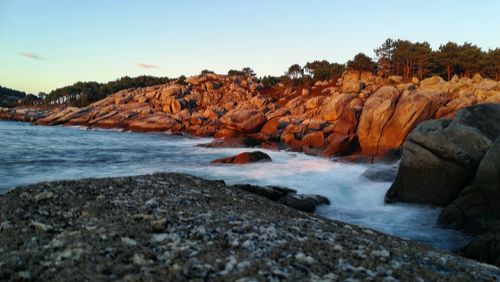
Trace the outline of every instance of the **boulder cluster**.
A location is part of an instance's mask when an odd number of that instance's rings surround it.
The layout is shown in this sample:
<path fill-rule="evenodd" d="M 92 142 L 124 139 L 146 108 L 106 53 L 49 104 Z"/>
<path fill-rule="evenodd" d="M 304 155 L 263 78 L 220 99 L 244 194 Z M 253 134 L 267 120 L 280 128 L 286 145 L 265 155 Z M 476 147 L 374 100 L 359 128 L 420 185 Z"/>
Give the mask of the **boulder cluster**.
<path fill-rule="evenodd" d="M 386 202 L 409 202 L 434 205 L 444 208 L 437 222 L 446 227 L 456 228 L 474 235 L 474 240 L 460 251 L 463 255 L 500 266 L 500 104 L 484 103 L 460 110 L 453 120 L 442 119 L 423 122 L 414 129 L 404 145 L 399 170 L 394 183 L 386 194 Z"/>
<path fill-rule="evenodd" d="M 490 102 L 500 102 L 500 83 L 477 75 L 472 78 L 454 78 L 447 82 L 437 76 L 420 81 L 416 79 L 409 83 L 404 83 L 401 77 L 382 78 L 369 72 L 346 71 L 338 81 L 319 81 L 313 86 L 286 86 L 282 84 L 267 88 L 250 77 L 207 74 L 191 77 L 183 81 L 176 81 L 162 85 L 120 91 L 84 108 L 68 107 L 53 109 L 49 111 L 36 109 L 0 109 L 0 118 L 34 122 L 38 124 L 53 125 L 59 124 L 106 128 L 121 128 L 134 131 L 160 131 L 181 132 L 199 136 L 212 136 L 225 139 L 221 146 L 245 146 L 251 145 L 271 149 L 285 148 L 328 157 L 359 153 L 370 156 L 379 156 L 398 148 L 404 143 L 406 137 L 417 124 L 425 120 L 453 116 L 459 109 L 479 103 Z"/>

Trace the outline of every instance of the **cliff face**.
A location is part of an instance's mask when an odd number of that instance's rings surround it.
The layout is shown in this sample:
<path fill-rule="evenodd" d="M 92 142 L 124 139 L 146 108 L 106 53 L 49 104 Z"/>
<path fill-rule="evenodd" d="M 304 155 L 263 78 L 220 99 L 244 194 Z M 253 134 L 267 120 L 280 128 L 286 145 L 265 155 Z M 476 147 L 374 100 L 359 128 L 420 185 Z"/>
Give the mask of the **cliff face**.
<path fill-rule="evenodd" d="M 359 152 L 366 155 L 379 155 L 401 147 L 410 131 L 420 122 L 430 119 L 452 117 L 458 109 L 484 102 L 500 102 L 500 83 L 477 76 L 473 78 L 454 78 L 448 82 L 436 77 L 410 83 L 401 83 L 400 77 L 381 78 L 370 73 L 347 71 L 338 82 L 329 81 L 319 82 L 310 87 L 299 86 L 295 87 L 278 86 L 267 88 L 247 77 L 210 74 L 188 78 L 184 84 L 169 83 L 164 85 L 120 91 L 85 108 L 67 108 L 44 112 L 22 109 L 0 109 L 0 118 L 33 121 L 39 124 L 54 125 L 58 124 L 79 125 L 107 128 L 122 128 L 135 131 L 162 131 L 183 132 L 198 136 L 213 136 L 226 139 L 222 145 L 236 146 L 249 143 L 267 148 L 287 147 L 295 150 L 318 155 L 329 156 L 347 155 Z"/>

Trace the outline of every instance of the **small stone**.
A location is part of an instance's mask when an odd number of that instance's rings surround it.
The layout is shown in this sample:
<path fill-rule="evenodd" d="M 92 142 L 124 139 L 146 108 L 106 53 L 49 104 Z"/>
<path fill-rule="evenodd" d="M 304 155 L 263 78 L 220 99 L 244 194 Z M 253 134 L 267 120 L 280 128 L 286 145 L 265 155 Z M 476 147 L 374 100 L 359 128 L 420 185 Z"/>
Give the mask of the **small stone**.
<path fill-rule="evenodd" d="M 157 208 L 158 206 L 158 202 L 156 201 L 157 200 L 153 198 L 146 201 L 145 206 L 146 209 L 149 210 L 153 210 Z"/>
<path fill-rule="evenodd" d="M 137 246 L 138 242 L 128 237 L 122 237 L 121 240 L 122 243 L 129 246 Z"/>
<path fill-rule="evenodd" d="M 40 201 L 49 199 L 53 197 L 54 197 L 54 193 L 45 191 L 46 192 L 43 192 L 34 196 L 34 198 L 33 198 L 35 202 L 40 202 Z"/>
<path fill-rule="evenodd" d="M 135 255 L 134 253 L 132 260 L 133 264 L 140 266 L 143 266 L 148 264 L 152 261 L 148 260 L 146 260 L 143 254 L 137 253 Z"/>
<path fill-rule="evenodd" d="M 151 226 L 153 231 L 156 232 L 160 232 L 164 231 L 167 226 L 167 219 L 165 218 L 160 218 L 162 219 L 155 220 L 151 222 Z"/>
<path fill-rule="evenodd" d="M 295 259 L 296 259 L 302 262 L 309 264 L 313 264 L 315 260 L 310 256 L 303 254 L 305 253 L 300 252 L 295 255 Z"/>
<path fill-rule="evenodd" d="M 51 225 L 45 224 L 39 222 L 33 221 L 31 221 L 30 225 L 36 229 L 42 231 L 46 232 L 49 231 L 53 230 L 53 227 Z"/>
<path fill-rule="evenodd" d="M 18 272 L 18 278 L 21 280 L 31 280 L 32 278 L 32 274 L 28 271 L 22 271 Z"/>

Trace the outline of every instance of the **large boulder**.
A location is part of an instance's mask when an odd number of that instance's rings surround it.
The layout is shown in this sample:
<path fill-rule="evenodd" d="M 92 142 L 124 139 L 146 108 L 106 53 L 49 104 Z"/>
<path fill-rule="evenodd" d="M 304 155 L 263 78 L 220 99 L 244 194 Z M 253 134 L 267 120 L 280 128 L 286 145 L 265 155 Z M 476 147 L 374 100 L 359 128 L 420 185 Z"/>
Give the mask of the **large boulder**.
<path fill-rule="evenodd" d="M 239 110 L 234 112 L 230 114 L 228 124 L 228 128 L 236 130 L 240 132 L 247 133 L 251 133 L 258 132 L 265 123 L 266 123 L 267 119 L 265 115 L 261 111 L 255 110 Z"/>
<path fill-rule="evenodd" d="M 363 152 L 369 154 L 374 154 L 378 152 L 379 142 L 386 124 L 394 112 L 398 100 L 400 95 L 399 91 L 394 86 L 384 86 L 379 89 L 371 96 L 367 100 L 363 108 L 360 119 L 357 131 L 359 139 L 359 142 Z"/>
<path fill-rule="evenodd" d="M 459 111 L 455 120 L 434 120 L 423 122 L 409 135 L 404 147 L 399 171 L 395 181 L 386 195 L 386 202 L 411 202 L 443 206 L 450 204 L 471 181 L 481 160 L 490 147 L 493 137 L 500 135 L 500 129 L 498 125 L 500 121 L 500 104 L 481 104 Z"/>
<path fill-rule="evenodd" d="M 476 217 L 489 212 L 500 212 L 500 136 L 491 146 L 481 161 L 476 173 L 473 184 L 462 191 L 458 198 L 445 208 L 437 221 L 442 225 L 466 229 L 470 229 L 467 225 Z"/>
<path fill-rule="evenodd" d="M 382 133 L 378 146 L 378 151 L 385 151 L 401 147 L 407 136 L 420 122 L 433 118 L 437 110 L 450 99 L 449 93 L 421 88 L 403 97 L 399 100 L 392 116 L 385 126 Z"/>
<path fill-rule="evenodd" d="M 460 250 L 460 253 L 465 256 L 490 263 L 500 266 L 500 156 L 500 137 L 497 138 L 483 158 L 476 173 L 473 184 L 464 189 L 458 198 L 444 209 L 438 219 L 438 223 L 446 227 L 452 227 L 460 229 L 470 234 L 476 235 L 470 243 Z"/>

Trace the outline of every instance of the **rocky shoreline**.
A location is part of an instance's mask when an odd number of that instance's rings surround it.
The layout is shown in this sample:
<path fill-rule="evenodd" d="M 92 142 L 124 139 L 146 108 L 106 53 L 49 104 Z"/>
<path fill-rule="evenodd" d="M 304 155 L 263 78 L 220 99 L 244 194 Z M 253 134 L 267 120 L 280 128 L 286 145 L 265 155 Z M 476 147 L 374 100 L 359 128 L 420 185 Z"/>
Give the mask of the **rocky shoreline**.
<path fill-rule="evenodd" d="M 371 230 L 327 219 L 308 213 L 298 211 L 235 187 L 227 186 L 221 181 L 211 181 L 187 175 L 168 173 L 158 173 L 142 176 L 48 182 L 19 187 L 0 196 L 0 279 L 13 280 L 157 280 L 182 281 L 186 280 L 225 281 L 298 280 L 325 281 L 355 279 L 394 281 L 497 281 L 500 277 L 500 269 L 423 245 L 419 243 L 390 236 Z"/>
<path fill-rule="evenodd" d="M 454 76 L 449 82 L 439 77 L 432 77 L 420 81 L 404 82 L 401 77 L 392 76 L 386 78 L 375 75 L 370 72 L 346 71 L 338 81 L 319 81 L 313 85 L 278 85 L 266 88 L 251 77 L 208 74 L 190 77 L 184 81 L 175 81 L 162 85 L 120 91 L 84 108 L 60 106 L 49 110 L 44 109 L 0 108 L 0 119 L 20 120 L 47 125 L 78 125 L 90 127 L 113 128 L 135 131 L 166 131 L 219 138 L 210 146 L 243 147 L 260 147 L 268 149 L 288 149 L 327 157 L 359 154 L 369 161 L 389 155 L 395 150 L 399 150 L 409 133 L 422 121 L 440 118 L 451 118 L 459 109 L 480 103 L 500 103 L 500 82 L 483 78 L 478 74 L 471 78 Z"/>

